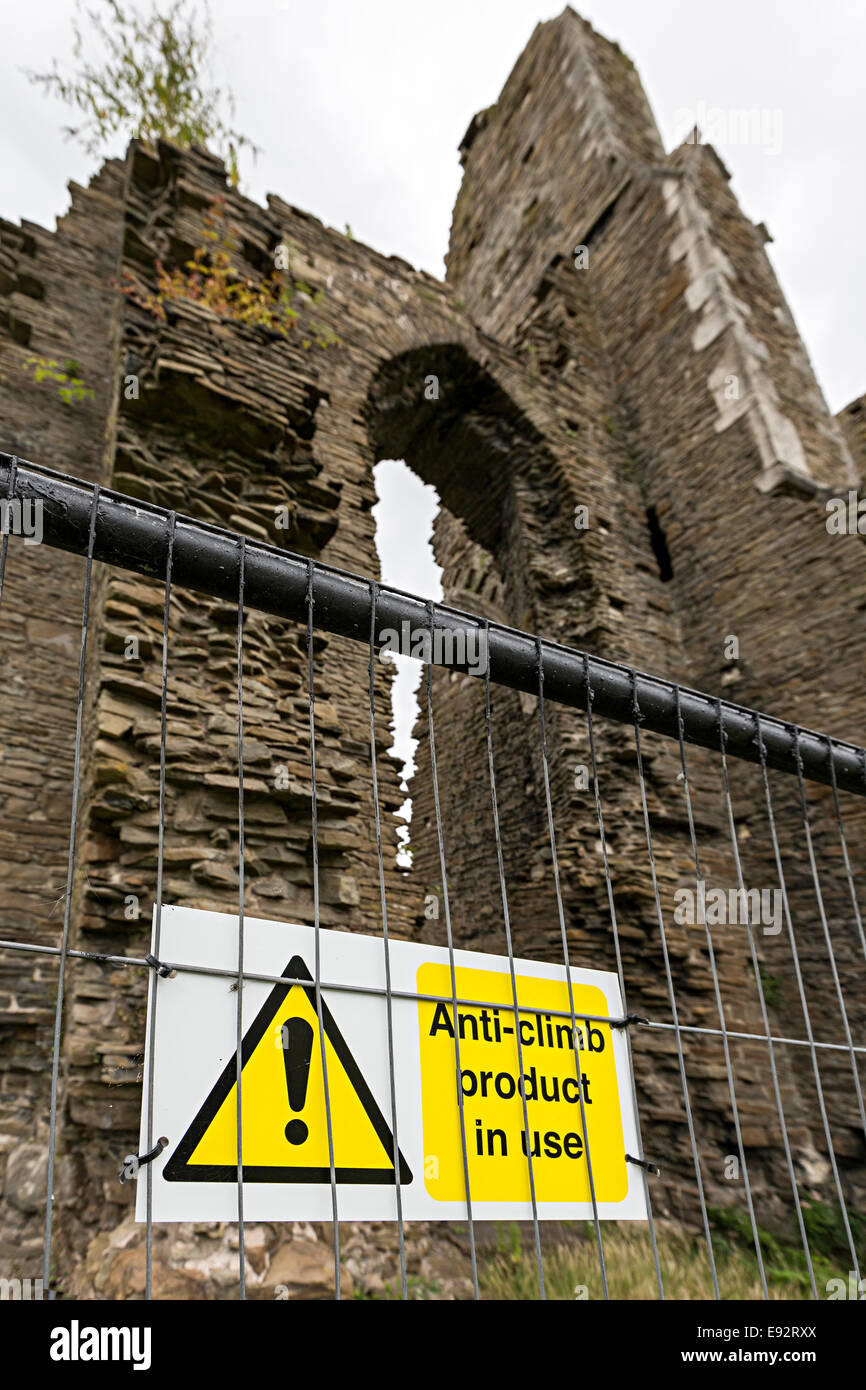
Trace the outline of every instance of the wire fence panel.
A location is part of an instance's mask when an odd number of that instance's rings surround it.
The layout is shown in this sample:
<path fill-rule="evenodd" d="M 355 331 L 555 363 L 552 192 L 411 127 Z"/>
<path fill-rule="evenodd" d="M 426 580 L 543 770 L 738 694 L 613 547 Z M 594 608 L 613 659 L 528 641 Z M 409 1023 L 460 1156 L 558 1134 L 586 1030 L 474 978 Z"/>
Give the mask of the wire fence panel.
<path fill-rule="evenodd" d="M 326 1115 L 335 1298 L 346 1266 L 326 1045 L 325 1012 L 340 990 L 364 991 L 323 976 L 320 929 L 332 926 L 378 936 L 383 948 L 388 1108 L 394 1167 L 395 1292 L 411 1296 L 412 1224 L 404 1219 L 393 1006 L 426 996 L 393 986 L 392 942 L 426 941 L 447 953 L 450 1005 L 508 1008 L 520 1019 L 516 961 L 528 958 L 562 966 L 575 1058 L 584 1015 L 576 1009 L 571 968 L 610 970 L 618 979 L 624 1018 L 600 1020 L 624 1032 L 638 1131 L 633 1163 L 647 1194 L 647 1238 L 604 1225 L 596 1192 L 601 1174 L 579 1073 L 580 1120 L 591 1220 L 586 1232 L 547 1228 L 534 1165 L 521 1028 L 515 1028 L 531 1249 L 524 1262 L 537 1296 L 559 1296 L 561 1251 L 582 1240 L 583 1297 L 646 1293 L 632 1271 L 639 1256 L 656 1297 L 825 1295 L 831 1278 L 862 1278 L 866 1184 L 864 933 L 857 866 L 863 846 L 866 750 L 844 741 L 338 569 L 1 454 L 0 497 L 39 505 L 44 543 L 84 557 L 63 922 L 11 916 L 0 941 L 0 982 L 31 958 L 50 1064 L 50 1088 L 23 1124 L 46 1154 L 41 1273 L 46 1289 L 76 1288 L 87 1230 L 107 1221 L 93 1187 L 133 1179 L 145 1186 L 144 1297 L 158 1296 L 168 1275 L 153 1211 L 154 1164 L 166 1143 L 153 1124 L 157 997 L 180 969 L 219 976 L 211 967 L 161 959 L 162 904 L 180 900 L 236 916 L 234 1081 L 236 1086 L 236 1275 L 231 1296 L 246 1297 L 263 1283 L 245 1236 L 243 1089 L 246 984 L 267 978 L 247 967 L 244 924 L 276 898 L 280 917 L 313 928 L 315 1001 Z M 424 664 L 418 767 L 412 786 L 411 869 L 395 863 L 398 777 L 387 759 L 389 633 Z M 473 1297 L 485 1296 L 498 1257 L 473 1192 L 458 1028 L 454 1027 L 455 1090 L 466 1213 L 454 1247 Z M 146 580 L 140 599 L 158 681 L 127 679 L 111 655 L 115 620 L 133 622 L 136 609 L 107 585 L 112 570 Z M 461 999 L 456 951 L 491 952 L 507 960 L 511 1002 Z M 128 932 L 99 935 L 91 903 L 134 900 Z M 0 624 L 10 619 L 7 571 L 17 559 L 5 528 L 0 553 Z M 190 777 L 180 758 L 203 734 L 214 742 L 203 777 Z M 136 925 L 142 886 L 153 892 L 153 937 Z M 12 1099 L 24 1066 L 13 1041 L 3 1067 Z M 93 1000 L 123 998 L 104 1039 Z M 224 811 L 212 828 L 196 786 L 202 780 Z M 120 1153 L 136 1132 L 134 1107 L 143 1104 L 143 1153 Z M 143 1054 L 147 1044 L 144 1099 L 129 1060 Z M 694 1287 L 681 1279 L 684 1242 L 691 1242 Z M 122 1088 L 121 1119 L 107 1118 L 112 1083 Z M 334 695 L 336 669 L 353 685 L 351 701 Z M 87 1069 L 87 1041 L 104 1061 L 99 1077 Z M 137 740 L 141 755 L 130 773 L 123 752 Z M 198 666 L 207 685 L 202 697 L 187 675 Z M 750 1248 L 750 1271 L 731 1255 Z"/>

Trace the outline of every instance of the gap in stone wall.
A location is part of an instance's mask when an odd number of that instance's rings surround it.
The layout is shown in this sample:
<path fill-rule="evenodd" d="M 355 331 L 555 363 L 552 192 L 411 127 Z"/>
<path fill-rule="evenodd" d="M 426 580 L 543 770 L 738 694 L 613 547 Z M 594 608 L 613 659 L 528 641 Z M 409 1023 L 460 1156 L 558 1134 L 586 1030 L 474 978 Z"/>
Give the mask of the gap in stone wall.
<path fill-rule="evenodd" d="M 437 563 L 432 546 L 433 526 L 440 509 L 439 495 L 433 485 L 425 485 L 403 460 L 380 460 L 372 471 L 378 500 L 372 513 L 376 522 L 376 545 L 382 582 L 425 598 L 442 600 L 441 566 Z M 392 702 L 394 742 L 388 751 L 401 765 L 401 787 L 408 792 L 408 782 L 416 770 L 415 755 L 418 743 L 412 733 L 420 712 L 418 696 L 423 670 L 422 663 L 408 656 L 395 655 L 396 676 L 392 688 Z M 411 868 L 411 855 L 408 849 L 412 811 L 412 799 L 408 795 L 400 811 L 407 825 L 398 831 L 399 848 L 396 862 L 402 868 Z"/>

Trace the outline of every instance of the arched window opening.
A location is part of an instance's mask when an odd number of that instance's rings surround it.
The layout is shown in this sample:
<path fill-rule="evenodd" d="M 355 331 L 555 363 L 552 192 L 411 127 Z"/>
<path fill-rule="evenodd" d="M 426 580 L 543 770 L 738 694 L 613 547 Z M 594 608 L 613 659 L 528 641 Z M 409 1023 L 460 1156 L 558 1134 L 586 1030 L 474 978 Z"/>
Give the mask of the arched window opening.
<path fill-rule="evenodd" d="M 457 344 L 438 343 L 402 354 L 383 363 L 370 387 L 366 412 L 377 501 L 374 507 L 382 581 L 466 611 L 491 622 L 531 628 L 539 621 L 538 592 L 523 541 L 524 531 L 547 519 L 546 553 L 557 572 L 565 573 L 576 549 L 570 519 L 557 504 L 562 479 L 540 433 L 488 370 Z M 489 775 L 483 673 L 432 668 L 437 777 L 433 783 L 426 676 L 430 669 L 409 656 L 393 692 L 395 728 L 392 753 L 401 760 L 405 818 L 411 817 L 411 835 L 401 832 L 399 858 L 415 908 L 415 930 L 421 938 L 442 945 L 446 928 L 445 887 L 452 921 L 459 922 L 462 946 L 487 950 L 502 947 L 502 900 Z M 502 856 L 516 947 L 556 918 L 550 876 L 540 877 L 549 848 L 543 796 L 527 793 L 541 778 L 536 700 L 499 686 L 491 691 L 491 723 Z"/>

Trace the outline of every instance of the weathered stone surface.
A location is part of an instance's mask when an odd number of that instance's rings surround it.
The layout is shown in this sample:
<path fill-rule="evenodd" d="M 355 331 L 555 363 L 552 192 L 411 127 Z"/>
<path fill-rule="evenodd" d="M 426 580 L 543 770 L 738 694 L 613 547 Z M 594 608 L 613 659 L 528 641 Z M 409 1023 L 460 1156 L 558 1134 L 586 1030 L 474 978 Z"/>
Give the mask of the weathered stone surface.
<path fill-rule="evenodd" d="M 334 1298 L 335 1272 L 333 1247 L 321 1240 L 294 1239 L 279 1248 L 270 1263 L 265 1280 L 261 1287 L 261 1297 L 275 1297 Z M 341 1278 L 341 1297 L 352 1297 L 352 1280 L 349 1272 L 343 1271 Z"/>
<path fill-rule="evenodd" d="M 110 1234 L 102 1234 L 92 1241 L 86 1253 L 85 1278 L 80 1282 L 83 1289 L 92 1288 L 99 1297 L 106 1299 L 141 1299 L 146 1292 L 146 1255 L 143 1229 L 130 1218 Z M 152 1269 L 152 1296 L 156 1299 L 202 1299 L 208 1296 L 205 1275 L 198 1270 L 179 1269 L 168 1265 L 160 1258 L 160 1245 L 165 1242 L 157 1237 Z M 73 1286 L 73 1292 L 78 1293 L 78 1283 Z"/>
<path fill-rule="evenodd" d="M 862 742 L 866 717 L 860 620 L 866 600 L 862 537 L 827 533 L 825 499 L 858 486 L 866 445 L 864 401 L 831 419 L 756 229 L 741 215 L 716 152 L 693 144 L 666 155 L 632 63 L 570 10 L 538 27 L 496 102 L 469 126 L 444 285 L 331 229 L 274 196 L 263 209 L 227 187 L 223 166 L 205 152 L 136 145 L 81 189 L 55 231 L 0 221 L 1 448 L 362 574 L 376 575 L 373 464 L 401 456 L 442 498 L 434 539 L 447 599 L 488 617 Z M 141 957 L 148 949 L 157 870 L 163 584 L 97 566 L 91 598 L 80 817 L 70 922 L 73 946 Z M 6 935 L 55 947 L 64 922 L 83 570 L 78 558 L 11 540 L 3 593 L 4 746 L 0 784 L 0 898 Z M 57 1256 L 85 1295 L 138 1297 L 144 1268 L 119 1161 L 137 1142 L 147 978 L 140 972 L 75 958 L 67 969 L 59 1138 L 63 1177 Z M 236 608 L 173 587 L 169 608 L 164 895 L 168 902 L 232 912 L 239 892 Z M 296 624 L 248 611 L 243 625 L 245 911 L 295 921 L 314 920 L 306 633 Z M 321 923 L 346 930 L 381 930 L 364 645 L 314 634 Z M 4 1242 L 38 1253 L 57 959 L 5 952 L 0 959 L 0 1172 Z M 456 945 L 502 953 L 505 929 L 488 776 L 482 681 L 434 669 L 433 697 L 446 869 Z M 517 953 L 559 962 L 563 949 L 546 811 L 536 696 L 492 690 L 494 762 L 510 921 Z M 630 728 L 595 720 L 594 735 L 613 895 L 630 1009 L 665 1024 L 672 1018 Z M 547 705 L 545 723 L 567 951 L 573 964 L 615 969 L 616 957 L 593 786 L 579 787 L 574 770 L 592 763 L 585 715 Z M 159 321 L 121 287 L 154 288 L 157 260 L 183 264 L 218 198 L 236 229 L 238 272 L 261 277 L 284 241 L 317 303 L 299 299 L 297 331 L 285 337 L 176 301 Z M 713 976 L 702 931 L 673 922 L 673 892 L 695 876 L 678 748 L 648 734 L 641 739 L 657 884 L 681 1023 L 718 1027 Z M 409 873 L 395 865 L 399 772 L 388 756 L 390 672 L 375 662 L 374 700 L 389 926 L 394 937 L 444 941 L 443 895 L 423 686 Z M 665 1166 L 654 1193 L 660 1213 L 695 1218 L 695 1187 L 675 1038 L 666 1030 L 633 1034 L 644 1144 Z M 838 1043 L 842 1024 L 804 846 L 796 783 L 774 776 L 772 791 L 807 1002 L 817 1038 Z M 750 1177 L 762 1223 L 783 1223 L 791 1207 L 765 1042 L 732 1043 Z M 852 1033 L 863 1035 L 862 952 L 829 788 L 809 788 L 811 830 Z M 718 1204 L 740 1199 L 723 1173 L 735 1145 L 726 1067 L 717 1037 L 690 1035 L 686 1065 L 707 1193 Z M 156 1235 L 155 1278 L 163 1297 L 234 1297 L 231 1230 L 182 1228 Z M 776 1049 L 784 1109 L 806 1192 L 832 1192 L 808 1048 Z M 249 1284 L 257 1296 L 278 1283 L 325 1296 L 330 1244 L 257 1227 L 248 1245 Z M 729 888 L 738 875 L 716 757 L 688 748 L 689 781 L 705 879 Z M 728 768 L 742 870 L 747 884 L 777 884 L 759 769 Z M 866 1200 L 863 1134 L 847 1056 L 828 1052 L 820 1069 L 845 1183 Z M 728 1029 L 764 1035 L 746 934 L 728 929 L 713 940 Z M 758 942 L 775 1034 L 801 1037 L 805 1024 L 786 931 Z M 393 1227 L 350 1231 L 345 1268 L 359 1291 L 379 1296 L 399 1278 Z M 466 1294 L 466 1256 L 445 1235 L 415 1230 L 411 1271 L 446 1298 Z M 94 397 L 72 408 L 24 369 L 30 353 L 77 360 Z M 866 844 L 864 806 L 843 797 L 847 848 L 856 867 Z M 726 633 L 739 637 L 738 662 L 724 659 Z"/>
<path fill-rule="evenodd" d="M 4 1184 L 4 1195 L 6 1200 L 22 1212 L 33 1213 L 44 1209 L 47 1179 L 47 1156 L 45 1144 L 24 1144 L 11 1151 L 7 1160 Z"/>

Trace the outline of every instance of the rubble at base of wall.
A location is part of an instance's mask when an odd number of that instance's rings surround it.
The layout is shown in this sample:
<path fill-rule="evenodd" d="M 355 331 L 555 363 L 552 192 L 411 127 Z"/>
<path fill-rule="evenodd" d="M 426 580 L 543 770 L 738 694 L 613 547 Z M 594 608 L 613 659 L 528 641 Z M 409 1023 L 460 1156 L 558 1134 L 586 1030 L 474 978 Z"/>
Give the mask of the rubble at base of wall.
<path fill-rule="evenodd" d="M 288 1237 L 285 1228 L 266 1223 L 245 1227 L 245 1296 L 252 1300 L 327 1299 L 334 1298 L 334 1250 L 329 1228 L 294 1222 Z M 181 1223 L 153 1230 L 152 1297 L 159 1300 L 236 1300 L 239 1296 L 238 1227 L 206 1223 Z M 92 1240 L 83 1261 L 76 1264 L 62 1290 L 66 1297 L 105 1300 L 136 1300 L 144 1297 L 146 1285 L 146 1226 L 129 1218 L 111 1232 L 103 1232 Z M 347 1223 L 341 1227 L 341 1299 L 401 1298 L 398 1228 L 394 1223 Z M 440 1228 L 421 1223 L 407 1223 L 404 1231 L 409 1297 L 436 1300 L 471 1299 L 473 1291 L 469 1260 L 459 1241 Z"/>

